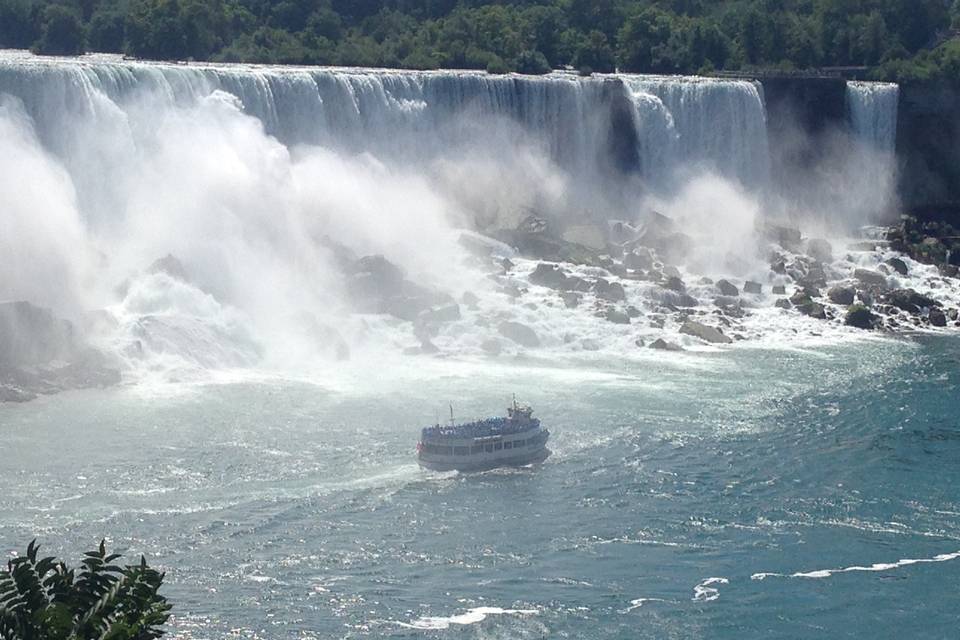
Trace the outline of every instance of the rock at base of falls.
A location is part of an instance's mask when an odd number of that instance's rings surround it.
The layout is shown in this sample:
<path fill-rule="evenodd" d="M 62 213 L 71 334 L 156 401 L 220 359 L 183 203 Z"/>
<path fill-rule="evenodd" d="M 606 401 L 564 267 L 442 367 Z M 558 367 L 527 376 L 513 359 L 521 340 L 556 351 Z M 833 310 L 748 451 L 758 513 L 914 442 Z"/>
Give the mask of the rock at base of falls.
<path fill-rule="evenodd" d="M 26 301 L 0 302 L 0 402 L 30 400 L 41 394 L 48 394 L 70 389 L 111 386 L 120 382 L 119 371 L 111 367 L 107 357 L 100 351 L 89 346 L 79 337 L 72 323 L 57 317 L 49 310 Z"/>
<path fill-rule="evenodd" d="M 687 320 L 681 327 L 679 331 L 684 334 L 693 336 L 712 344 L 727 344 L 732 343 L 732 339 L 722 333 L 719 329 L 691 320 Z"/>
<path fill-rule="evenodd" d="M 503 321 L 498 327 L 498 332 L 504 337 L 522 346 L 529 348 L 535 348 L 539 347 L 541 343 L 539 337 L 533 329 L 521 323 L 513 321 Z"/>

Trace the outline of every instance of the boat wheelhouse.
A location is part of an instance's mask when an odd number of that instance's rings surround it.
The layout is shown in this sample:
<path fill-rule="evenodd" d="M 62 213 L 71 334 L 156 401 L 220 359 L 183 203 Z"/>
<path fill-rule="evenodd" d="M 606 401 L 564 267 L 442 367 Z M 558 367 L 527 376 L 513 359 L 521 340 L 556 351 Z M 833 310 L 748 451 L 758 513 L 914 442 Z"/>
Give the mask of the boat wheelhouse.
<path fill-rule="evenodd" d="M 518 405 L 514 402 L 509 408 L 507 417 L 491 418 L 463 424 L 454 424 L 451 411 L 451 424 L 423 428 L 417 448 L 419 464 L 425 468 L 438 471 L 481 471 L 499 467 L 528 465 L 545 460 L 551 453 L 546 444 L 550 432 L 541 426 L 540 420 L 533 417 L 531 407 Z"/>

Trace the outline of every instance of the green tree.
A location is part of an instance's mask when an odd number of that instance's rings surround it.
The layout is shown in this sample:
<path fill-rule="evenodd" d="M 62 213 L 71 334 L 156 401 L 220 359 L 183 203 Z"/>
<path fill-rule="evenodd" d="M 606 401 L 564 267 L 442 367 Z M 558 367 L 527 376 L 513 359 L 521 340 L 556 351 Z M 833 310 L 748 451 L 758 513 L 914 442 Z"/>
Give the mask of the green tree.
<path fill-rule="evenodd" d="M 148 566 L 142 555 L 138 564 L 121 567 L 113 564 L 121 555 L 107 553 L 103 541 L 95 551 L 87 552 L 78 572 L 52 557 L 38 557 L 39 548 L 34 541 L 29 544 L 25 554 L 8 561 L 6 570 L 0 570 L 0 638 L 12 640 L 153 640 L 164 635 L 163 626 L 168 619 L 171 606 L 158 592 L 165 576 Z"/>
<path fill-rule="evenodd" d="M 598 72 L 607 73 L 615 71 L 616 66 L 614 53 L 608 42 L 606 37 L 602 32 L 595 30 L 589 33 L 576 50 L 572 64 L 578 69 L 587 68 Z"/>
<path fill-rule="evenodd" d="M 79 12 L 67 6 L 58 4 L 51 4 L 44 9 L 40 38 L 34 43 L 32 50 L 37 53 L 49 55 L 76 55 L 84 52 L 85 30 Z"/>
<path fill-rule="evenodd" d="M 538 51 L 524 50 L 518 57 L 514 66 L 516 71 L 523 74 L 540 75 L 549 73 L 552 70 L 549 63 L 544 55 Z"/>
<path fill-rule="evenodd" d="M 128 52 L 140 57 L 168 60 L 183 59 L 188 56 L 187 36 L 183 28 L 178 0 L 138 0 L 132 7 L 127 19 L 126 30 L 128 37 Z"/>
<path fill-rule="evenodd" d="M 563 11 L 557 6 L 538 6 L 531 6 L 523 12 L 522 19 L 525 26 L 526 39 L 531 49 L 542 53 L 551 67 L 559 67 L 569 62 L 572 53 L 564 47 L 563 33 L 566 29 L 566 21 Z"/>
<path fill-rule="evenodd" d="M 671 20 L 668 14 L 658 9 L 649 8 L 628 19 L 621 28 L 617 36 L 619 59 L 621 66 L 626 70 L 636 72 L 650 72 L 654 70 L 655 49 L 666 45 L 671 35 Z"/>
<path fill-rule="evenodd" d="M 0 5 L 0 47 L 9 48 L 26 48 L 32 45 L 40 36 L 39 25 L 36 19 L 37 8 L 32 0 L 1 0 Z"/>
<path fill-rule="evenodd" d="M 118 53 L 124 50 L 126 18 L 123 12 L 114 7 L 102 7 L 93 14 L 89 23 L 87 35 L 87 43 L 89 48 L 94 51 L 101 52 Z"/>

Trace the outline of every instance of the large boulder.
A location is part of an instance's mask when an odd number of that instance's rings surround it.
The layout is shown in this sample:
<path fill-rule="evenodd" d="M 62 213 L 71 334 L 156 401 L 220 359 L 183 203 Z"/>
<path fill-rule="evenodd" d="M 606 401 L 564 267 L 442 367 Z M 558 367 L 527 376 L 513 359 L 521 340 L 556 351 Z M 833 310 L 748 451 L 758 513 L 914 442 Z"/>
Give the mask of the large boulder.
<path fill-rule="evenodd" d="M 826 314 L 825 309 L 823 305 L 812 300 L 811 296 L 803 290 L 797 290 L 791 297 L 789 301 L 799 312 L 810 317 L 821 319 L 826 319 Z"/>
<path fill-rule="evenodd" d="M 720 344 L 728 344 L 732 342 L 732 339 L 722 333 L 719 329 L 688 319 L 683 324 L 680 329 L 680 333 L 694 336 L 709 343 Z"/>
<path fill-rule="evenodd" d="M 630 252 L 624 255 L 623 259 L 623 263 L 626 268 L 633 270 L 641 270 L 646 271 L 653 268 L 655 261 L 654 257 L 651 251 L 644 247 L 636 247 Z"/>
<path fill-rule="evenodd" d="M 744 293 L 756 295 L 760 295 L 762 292 L 762 285 L 759 283 L 751 281 L 745 281 L 743 289 Z"/>
<path fill-rule="evenodd" d="M 522 346 L 529 348 L 534 348 L 539 347 L 541 343 L 539 337 L 533 329 L 521 323 L 513 321 L 504 321 L 499 324 L 498 331 L 502 336 Z"/>
<path fill-rule="evenodd" d="M 568 277 L 565 271 L 557 265 L 540 262 L 530 276 L 529 279 L 531 283 L 559 290 L 566 289 Z"/>
<path fill-rule="evenodd" d="M 671 351 L 675 352 L 684 350 L 680 346 L 673 343 L 667 341 L 661 338 L 659 338 L 651 343 L 648 348 L 654 349 L 656 350 Z"/>
<path fill-rule="evenodd" d="M 368 255 L 360 258 L 347 267 L 347 279 L 345 285 L 356 310 L 363 313 L 376 313 L 387 314 L 408 321 L 414 321 L 423 312 L 435 306 L 453 302 L 452 296 L 431 290 L 406 279 L 402 269 L 381 255 Z"/>
<path fill-rule="evenodd" d="M 566 308 L 574 308 L 580 305 L 581 299 L 581 295 L 576 292 L 571 292 L 562 292 L 560 295 L 563 302 Z"/>
<path fill-rule="evenodd" d="M 171 254 L 167 255 L 154 261 L 147 269 L 147 273 L 164 273 L 171 277 L 185 282 L 189 282 L 189 277 L 187 271 L 179 259 Z"/>
<path fill-rule="evenodd" d="M 26 301 L 0 302 L 0 368 L 29 367 L 46 364 L 52 361 L 68 361 L 76 355 L 80 347 L 73 325 L 69 321 L 58 318 L 48 309 L 36 306 Z"/>
<path fill-rule="evenodd" d="M 815 288 L 821 288 L 826 286 L 828 281 L 823 265 L 819 263 L 813 263 L 805 267 L 805 273 L 797 280 L 801 286 Z"/>
<path fill-rule="evenodd" d="M 555 262 L 565 262 L 598 266 L 600 262 L 598 251 L 584 245 L 565 240 L 557 234 L 545 218 L 531 214 L 521 222 L 516 229 L 499 230 L 496 234 L 498 239 L 514 247 L 522 254 L 532 257 Z"/>
<path fill-rule="evenodd" d="M 919 293 L 912 289 L 903 288 L 894 290 L 886 294 L 883 298 L 884 302 L 912 314 L 920 314 L 922 309 L 940 306 L 938 302 L 928 296 Z"/>
<path fill-rule="evenodd" d="M 581 245 L 594 250 L 605 250 L 607 243 L 606 233 L 602 227 L 592 224 L 582 224 L 580 225 L 568 225 L 564 230 L 562 234 L 562 239 L 570 243 Z"/>
<path fill-rule="evenodd" d="M 857 268 L 854 272 L 854 277 L 859 281 L 865 285 L 875 287 L 885 287 L 887 283 L 886 276 L 879 272 L 867 269 Z"/>
<path fill-rule="evenodd" d="M 369 274 L 374 282 L 383 289 L 387 289 L 399 287 L 402 283 L 404 279 L 404 274 L 402 269 L 387 259 L 382 255 L 377 254 L 360 257 L 354 266 L 354 273 L 361 274 Z"/>
<path fill-rule="evenodd" d="M 593 289 L 597 297 L 612 302 L 617 302 L 626 300 L 626 294 L 622 285 L 617 282 L 611 282 L 601 278 L 594 282 Z"/>
<path fill-rule="evenodd" d="M 908 275 L 909 270 L 905 262 L 901 258 L 893 257 L 884 262 L 901 275 Z"/>
<path fill-rule="evenodd" d="M 738 296 L 740 292 L 737 287 L 726 279 L 721 279 L 716 282 L 715 286 L 723 296 Z"/>
<path fill-rule="evenodd" d="M 928 317 L 931 324 L 936 327 L 945 327 L 947 324 L 947 318 L 943 310 L 937 307 L 932 307 L 929 312 Z"/>
<path fill-rule="evenodd" d="M 678 276 L 674 275 L 669 275 L 666 279 L 663 285 L 666 289 L 677 292 L 685 292 L 686 288 L 685 284 L 682 279 Z"/>
<path fill-rule="evenodd" d="M 766 238 L 778 244 L 785 249 L 795 252 L 801 247 L 802 241 L 802 235 L 799 229 L 766 222 L 761 225 L 759 229 L 760 233 Z"/>
<path fill-rule="evenodd" d="M 812 318 L 824 320 L 827 316 L 825 307 L 821 304 L 816 302 L 811 302 L 804 305 L 797 305 L 797 310 L 806 315 Z"/>
<path fill-rule="evenodd" d="M 837 285 L 828 290 L 827 296 L 832 303 L 848 306 L 853 304 L 855 299 L 856 293 L 852 287 Z"/>
<path fill-rule="evenodd" d="M 658 255 L 671 262 L 678 262 L 684 259 L 690 252 L 694 244 L 693 239 L 688 235 L 678 230 L 676 225 L 672 219 L 654 211 L 649 214 L 648 219 L 639 235 L 636 244 L 656 250 Z"/>
<path fill-rule="evenodd" d="M 461 318 L 461 313 L 460 306 L 455 302 L 450 304 L 436 307 L 428 309 L 420 313 L 417 317 L 417 321 L 424 324 L 438 324 L 459 321 Z"/>
<path fill-rule="evenodd" d="M 845 325 L 866 330 L 873 329 L 877 322 L 877 318 L 867 307 L 857 304 L 849 307 L 845 317 Z"/>
<path fill-rule="evenodd" d="M 390 315 L 403 320 L 410 321 L 414 321 L 423 313 L 429 310 L 433 301 L 430 297 L 395 295 L 380 300 L 376 306 L 372 308 L 363 310 Z"/>
<path fill-rule="evenodd" d="M 607 321 L 617 324 L 631 324 L 630 316 L 626 313 L 619 310 L 614 307 L 608 307 L 604 316 Z"/>
<path fill-rule="evenodd" d="M 0 401 L 27 401 L 39 395 L 70 389 L 113 385 L 119 383 L 120 375 L 103 353 L 87 345 L 69 321 L 56 317 L 50 310 L 36 306 L 26 301 L 0 302 Z"/>

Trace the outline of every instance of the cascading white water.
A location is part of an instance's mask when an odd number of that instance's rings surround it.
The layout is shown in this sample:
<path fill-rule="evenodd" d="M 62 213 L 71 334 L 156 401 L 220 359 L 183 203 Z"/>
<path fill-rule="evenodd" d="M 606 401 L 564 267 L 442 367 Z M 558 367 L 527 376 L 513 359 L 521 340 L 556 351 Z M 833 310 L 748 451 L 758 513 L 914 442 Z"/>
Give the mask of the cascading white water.
<path fill-rule="evenodd" d="M 892 154 L 895 149 L 899 92 L 899 85 L 888 83 L 866 82 L 847 82 L 847 104 L 851 128 L 856 138 L 879 152 Z"/>
<path fill-rule="evenodd" d="M 10 195 L 0 211 L 0 225 L 16 234 L 0 235 L 0 298 L 28 298 L 76 318 L 78 310 L 108 307 L 117 324 L 114 351 L 154 368 L 245 366 L 265 358 L 285 363 L 330 353 L 329 343 L 369 344 L 371 352 L 400 351 L 412 343 L 410 323 L 357 314 L 334 247 L 343 246 L 359 255 L 382 254 L 418 284 L 459 297 L 468 290 L 482 298 L 482 310 L 439 339 L 475 354 L 504 317 L 536 326 L 546 346 L 564 347 L 571 332 L 600 339 L 611 330 L 588 311 L 562 311 L 546 296 L 536 305 L 516 305 L 486 271 L 469 261 L 457 241 L 462 228 L 511 226 L 531 210 L 562 219 L 636 217 L 639 192 L 674 199 L 660 209 L 691 225 L 690 235 L 708 237 L 717 250 L 698 259 L 711 267 L 732 264 L 760 208 L 754 194 L 769 187 L 769 155 L 762 91 L 757 83 L 696 78 L 552 75 L 539 78 L 464 72 L 422 72 L 128 62 L 115 57 L 43 59 L 23 53 L 0 53 L 0 190 Z M 147 264 L 172 252 L 189 271 L 189 282 L 145 271 Z M 638 166 L 631 175 L 610 156 L 622 140 L 637 141 Z M 692 175 L 716 174 L 690 187 Z M 629 346 L 635 342 L 624 329 L 620 338 Z"/>
<path fill-rule="evenodd" d="M 654 187 L 669 187 L 678 174 L 687 174 L 707 170 L 735 180 L 750 188 L 761 189 L 767 186 L 770 164 L 765 111 L 760 84 L 755 82 L 688 77 L 624 76 L 624 81 L 634 102 L 641 169 Z"/>
<path fill-rule="evenodd" d="M 839 194 L 837 210 L 843 212 L 842 217 L 851 228 L 881 221 L 895 215 L 897 198 L 895 155 L 899 88 L 896 84 L 852 81 L 846 84 L 846 105 L 850 136 L 843 141 L 843 152 L 837 163 L 834 191 Z"/>

